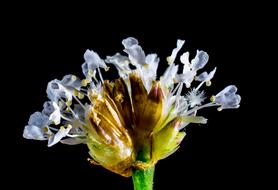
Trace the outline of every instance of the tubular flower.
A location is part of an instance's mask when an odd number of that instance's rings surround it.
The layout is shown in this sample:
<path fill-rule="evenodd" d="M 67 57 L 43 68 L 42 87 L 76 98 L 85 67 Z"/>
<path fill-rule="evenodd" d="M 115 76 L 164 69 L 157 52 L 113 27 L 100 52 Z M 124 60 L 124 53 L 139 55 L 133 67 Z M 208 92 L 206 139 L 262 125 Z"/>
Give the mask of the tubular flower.
<path fill-rule="evenodd" d="M 183 40 L 177 40 L 177 47 L 173 49 L 172 53 L 167 59 L 168 67 L 160 78 L 157 77 L 157 69 L 160 60 L 156 54 L 146 54 L 135 38 L 130 37 L 122 41 L 126 55 L 116 54 L 102 59 L 95 51 L 87 50 L 84 55 L 85 61 L 82 66 L 82 70 L 85 76 L 83 80 L 73 75 L 67 75 L 61 80 L 50 81 L 47 86 L 47 95 L 50 100 L 45 103 L 41 112 L 36 112 L 30 116 L 28 124 L 24 130 L 23 136 L 28 139 L 47 140 L 48 146 L 52 146 L 59 142 L 70 145 L 81 144 L 86 144 L 89 150 L 90 160 L 93 164 L 98 164 L 111 171 L 126 177 L 133 175 L 134 169 L 147 170 L 155 165 L 158 161 L 167 157 L 176 151 L 186 134 L 185 127 L 192 123 L 206 124 L 207 119 L 198 115 L 198 111 L 203 108 L 215 106 L 220 110 L 234 108 L 238 108 L 241 100 L 240 96 L 236 94 L 237 88 L 233 85 L 228 86 L 207 101 L 205 92 L 200 90 L 205 83 L 209 87 L 217 68 L 208 73 L 205 71 L 198 74 L 199 70 L 203 69 L 209 60 L 209 56 L 206 52 L 197 50 L 196 57 L 189 61 L 189 53 L 185 52 L 177 59 L 178 54 L 184 44 Z M 114 65 L 119 74 L 119 78 L 111 81 L 103 79 L 101 69 L 108 71 L 108 65 Z M 179 71 L 178 61 L 180 61 L 183 70 Z M 199 83 L 196 87 L 191 88 L 193 82 Z"/>

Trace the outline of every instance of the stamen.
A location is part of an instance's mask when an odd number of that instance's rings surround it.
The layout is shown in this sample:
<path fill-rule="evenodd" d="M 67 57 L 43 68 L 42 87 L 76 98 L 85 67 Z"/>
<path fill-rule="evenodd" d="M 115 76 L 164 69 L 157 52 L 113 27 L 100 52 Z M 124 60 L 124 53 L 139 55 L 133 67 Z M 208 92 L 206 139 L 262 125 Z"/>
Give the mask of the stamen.
<path fill-rule="evenodd" d="M 210 101 L 213 102 L 214 102 L 216 98 L 215 97 L 214 95 L 210 97 Z"/>
<path fill-rule="evenodd" d="M 60 98 L 60 103 L 64 103 L 67 107 L 67 109 L 69 109 L 75 118 L 79 118 L 78 117 L 75 112 L 74 112 L 70 106 L 68 106 L 64 100 Z M 73 97 L 75 97 L 74 95 Z M 62 118 L 62 115 L 61 116 Z"/>
<path fill-rule="evenodd" d="M 87 137 L 84 135 L 73 135 L 67 134 L 68 137 L 74 138 L 78 137 L 76 138 L 81 137 Z"/>
<path fill-rule="evenodd" d="M 71 76 L 72 81 L 78 80 L 76 79 L 78 78 L 74 75 Z"/>
<path fill-rule="evenodd" d="M 198 91 L 204 83 L 206 81 L 201 82 L 198 86 L 197 85 L 196 91 Z"/>
<path fill-rule="evenodd" d="M 87 79 L 83 79 L 81 82 L 82 86 L 85 87 L 91 82 Z"/>
<path fill-rule="evenodd" d="M 85 107 L 81 102 L 76 96 L 73 96 L 75 100 L 79 103 L 84 110 L 87 109 Z"/>
<path fill-rule="evenodd" d="M 101 72 L 100 68 L 97 68 L 98 72 L 100 78 L 102 83 L 104 83 L 104 82 Z"/>
<path fill-rule="evenodd" d="M 212 102 L 205 104 L 201 106 L 197 106 L 190 110 L 188 110 L 187 115 L 189 115 L 195 112 L 196 111 L 197 111 L 203 108 L 208 107 L 218 106 L 218 105 Z"/>
<path fill-rule="evenodd" d="M 69 118 L 61 114 L 61 118 L 67 121 L 72 122 L 72 119 Z"/>
<path fill-rule="evenodd" d="M 67 101 L 66 104 L 69 108 L 72 104 L 72 101 Z"/>
<path fill-rule="evenodd" d="M 53 127 L 48 126 L 50 127 L 48 128 L 54 131 L 58 131 L 60 130 Z"/>
<path fill-rule="evenodd" d="M 78 94 L 78 98 L 81 99 L 85 98 L 84 97 L 84 94 L 80 92 Z"/>
<path fill-rule="evenodd" d="M 178 83 L 177 85 L 171 93 L 173 96 L 175 93 L 178 89 L 181 84 L 182 83 Z"/>
<path fill-rule="evenodd" d="M 217 111 L 221 111 L 223 110 L 219 107 L 218 106 Z"/>
<path fill-rule="evenodd" d="M 123 94 L 119 93 L 115 98 L 115 100 L 121 103 L 124 101 L 123 98 Z"/>
<path fill-rule="evenodd" d="M 211 81 L 206 81 L 206 86 L 209 86 L 207 87 L 211 86 Z"/>

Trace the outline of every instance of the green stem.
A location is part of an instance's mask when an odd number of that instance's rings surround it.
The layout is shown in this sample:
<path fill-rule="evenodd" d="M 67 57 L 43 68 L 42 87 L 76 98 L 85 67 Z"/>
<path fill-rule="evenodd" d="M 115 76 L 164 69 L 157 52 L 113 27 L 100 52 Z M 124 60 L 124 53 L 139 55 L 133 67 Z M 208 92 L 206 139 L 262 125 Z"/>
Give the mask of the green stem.
<path fill-rule="evenodd" d="M 153 180 L 155 167 L 154 166 L 147 169 L 143 170 L 138 169 L 138 170 L 133 171 L 133 173 L 132 177 L 134 186 L 134 190 L 153 190 Z"/>
<path fill-rule="evenodd" d="M 134 190 L 153 190 L 153 180 L 155 168 L 154 165 L 146 169 L 134 169 L 132 176 L 134 188 Z M 141 161 L 147 164 L 150 162 L 150 147 L 148 146 L 144 146 L 144 149 L 143 147 L 141 152 L 140 150 L 137 156 L 137 160 Z"/>

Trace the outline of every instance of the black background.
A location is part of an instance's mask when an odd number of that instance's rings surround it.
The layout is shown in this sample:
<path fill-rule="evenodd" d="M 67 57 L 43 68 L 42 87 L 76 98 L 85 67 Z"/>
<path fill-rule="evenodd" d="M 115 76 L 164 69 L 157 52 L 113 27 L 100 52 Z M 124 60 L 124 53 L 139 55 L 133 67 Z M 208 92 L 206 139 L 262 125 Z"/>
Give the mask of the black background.
<path fill-rule="evenodd" d="M 241 107 L 236 110 L 225 110 L 219 113 L 214 108 L 201 111 L 200 114 L 208 118 L 208 124 L 204 125 L 191 124 L 187 129 L 187 135 L 180 148 L 176 153 L 157 164 L 155 176 L 155 189 L 188 189 L 211 188 L 221 189 L 247 187 L 260 184 L 257 173 L 261 167 L 256 160 L 259 147 L 254 134 L 256 127 L 254 120 L 257 116 L 251 114 L 257 109 L 252 102 L 257 101 L 251 92 L 259 86 L 260 80 L 254 82 L 252 76 L 255 72 L 256 62 L 253 58 L 259 51 L 254 51 L 261 38 L 254 34 L 263 22 L 255 15 L 257 9 L 253 9 L 251 5 L 247 6 L 229 3 L 215 6 L 211 10 L 205 3 L 196 5 L 181 4 L 174 7 L 160 8 L 159 5 L 152 6 L 148 4 L 119 8 L 112 6 L 85 5 L 81 9 L 63 6 L 30 5 L 29 9 L 22 9 L 14 19 L 7 20 L 7 33 L 6 38 L 10 40 L 8 51 L 10 58 L 7 65 L 12 67 L 4 71 L 12 73 L 9 81 L 14 87 L 10 90 L 13 101 L 7 102 L 7 124 L 13 135 L 8 137 L 6 144 L 8 163 L 8 179 L 17 179 L 12 185 L 19 184 L 30 189 L 37 189 L 41 187 L 71 189 L 132 189 L 131 178 L 124 178 L 99 167 L 90 165 L 86 160 L 88 156 L 88 150 L 85 145 L 71 146 L 60 144 L 48 148 L 45 142 L 34 141 L 23 139 L 22 134 L 24 127 L 28 121 L 29 115 L 36 111 L 40 111 L 44 102 L 47 98 L 45 93 L 47 82 L 55 78 L 60 79 L 66 74 L 75 74 L 81 77 L 81 65 L 83 61 L 83 54 L 86 49 L 91 49 L 99 53 L 103 57 L 122 51 L 121 39 L 131 36 L 136 37 L 146 53 L 157 53 L 160 58 L 159 74 L 161 74 L 166 65 L 165 59 L 176 45 L 176 39 L 184 39 L 186 42 L 181 52 L 189 51 L 193 57 L 197 49 L 207 51 L 211 58 L 205 70 L 210 70 L 217 66 L 217 71 L 207 95 L 221 91 L 226 85 L 233 84 L 237 86 L 242 97 Z M 106 74 L 107 79 L 116 76 L 116 70 L 114 74 Z"/>

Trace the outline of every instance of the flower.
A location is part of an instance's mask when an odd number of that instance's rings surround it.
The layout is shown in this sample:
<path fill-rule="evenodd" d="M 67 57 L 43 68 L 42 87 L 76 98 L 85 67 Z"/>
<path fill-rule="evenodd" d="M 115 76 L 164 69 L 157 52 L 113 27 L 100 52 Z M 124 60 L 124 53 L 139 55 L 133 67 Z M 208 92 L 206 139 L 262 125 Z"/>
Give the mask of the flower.
<path fill-rule="evenodd" d="M 81 67 L 85 78 L 81 80 L 74 75 L 66 75 L 60 80 L 54 79 L 47 84 L 47 95 L 50 100 L 44 103 L 42 111 L 31 115 L 28 124 L 24 129 L 23 136 L 28 139 L 43 140 L 48 140 L 48 147 L 52 146 L 59 142 L 70 145 L 81 144 L 87 144 L 92 163 L 100 165 L 109 170 L 126 177 L 131 176 L 134 168 L 147 169 L 155 165 L 158 161 L 167 157 L 175 152 L 186 135 L 185 130 L 190 123 L 206 124 L 207 119 L 198 115 L 198 110 L 207 107 L 217 106 L 219 110 L 225 109 L 238 108 L 241 100 L 240 96 L 236 94 L 237 88 L 233 85 L 228 86 L 216 95 L 211 97 L 211 101 L 205 102 L 205 92 L 200 90 L 205 82 L 208 87 L 216 71 L 215 67 L 209 74 L 205 71 L 198 75 L 196 74 L 208 64 L 209 57 L 207 53 L 198 49 L 195 57 L 190 61 L 188 52 L 183 53 L 179 59 L 183 67 L 180 73 L 177 57 L 185 42 L 177 39 L 177 45 L 167 59 L 168 67 L 160 78 L 157 77 L 157 69 L 160 60 L 156 54 L 146 54 L 135 38 L 129 37 L 122 41 L 126 55 L 116 54 L 112 56 L 107 56 L 105 60 L 101 59 L 97 53 L 91 50 L 87 50 L 84 55 L 85 61 Z M 112 64 L 118 70 L 119 78 L 111 81 L 103 80 L 101 68 L 107 71 L 109 67 L 105 64 Z M 189 89 L 194 81 L 199 83 L 197 87 Z M 136 66 L 134 70 L 130 65 Z"/>

